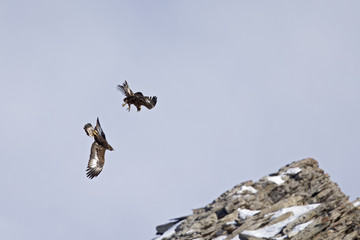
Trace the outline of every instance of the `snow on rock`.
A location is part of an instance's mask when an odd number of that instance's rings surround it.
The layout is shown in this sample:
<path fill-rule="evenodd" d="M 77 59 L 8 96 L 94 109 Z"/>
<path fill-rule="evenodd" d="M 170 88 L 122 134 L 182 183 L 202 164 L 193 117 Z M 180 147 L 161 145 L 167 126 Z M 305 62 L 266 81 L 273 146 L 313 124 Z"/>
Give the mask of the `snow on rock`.
<path fill-rule="evenodd" d="M 314 209 L 320 205 L 321 204 L 311 204 L 309 205 L 299 206 L 295 206 L 284 208 L 272 213 L 265 215 L 265 217 L 271 216 L 270 220 L 271 219 L 274 219 L 288 212 L 292 212 L 294 214 L 293 215 L 284 220 L 269 226 L 264 227 L 256 230 L 246 230 L 242 232 L 244 234 L 260 238 L 269 238 L 273 237 L 277 234 L 288 224 L 296 219 L 303 214 L 304 214 Z"/>
<path fill-rule="evenodd" d="M 227 238 L 227 236 L 220 236 L 214 239 L 215 240 L 223 240 Z"/>
<path fill-rule="evenodd" d="M 301 168 L 297 167 L 295 168 L 289 168 L 285 173 L 285 174 L 292 175 L 299 173 L 301 170 Z"/>
<path fill-rule="evenodd" d="M 310 221 L 300 224 L 294 227 L 288 235 L 290 237 L 292 237 L 296 235 L 296 234 L 304 229 L 314 221 L 315 220 L 310 220 Z"/>
<path fill-rule="evenodd" d="M 280 176 L 267 176 L 267 179 L 270 181 L 274 182 L 278 185 L 280 185 L 284 183 L 285 182 L 282 178 L 282 175 L 278 175 Z"/>
<path fill-rule="evenodd" d="M 356 207 L 360 206 L 360 201 L 357 201 L 356 203 L 355 201 L 353 205 Z"/>
<path fill-rule="evenodd" d="M 259 210 L 253 210 L 243 209 L 239 208 L 238 210 L 239 214 L 239 218 L 243 219 L 247 219 L 245 218 L 250 217 L 260 212 Z"/>
<path fill-rule="evenodd" d="M 226 222 L 226 225 L 236 225 L 236 222 L 234 221 L 230 221 L 232 222 Z"/>
<path fill-rule="evenodd" d="M 321 204 L 309 204 L 311 205 L 297 206 L 287 207 L 279 210 L 275 212 L 271 213 L 265 215 L 265 217 L 271 216 L 271 219 L 274 219 L 288 212 L 293 212 L 295 216 L 296 215 L 299 216 L 309 211 L 314 209 L 320 205 Z"/>
<path fill-rule="evenodd" d="M 236 194 L 241 194 L 246 191 L 248 191 L 252 193 L 257 193 L 257 190 L 254 188 L 250 186 L 242 186 L 240 190 L 236 192 L 238 193 Z"/>
<path fill-rule="evenodd" d="M 301 168 L 297 167 L 295 168 L 289 168 L 286 172 L 279 174 L 281 175 L 275 176 L 267 176 L 267 180 L 270 181 L 274 182 L 278 185 L 282 185 L 285 181 L 283 178 L 283 176 L 288 175 L 293 175 L 299 173 L 301 170 Z"/>
<path fill-rule="evenodd" d="M 271 239 L 276 240 L 281 240 L 291 237 L 295 236 L 295 235 L 304 229 L 314 221 L 315 220 L 311 220 L 307 222 L 306 223 L 300 224 L 296 226 L 290 231 L 288 235 L 280 236 L 282 237 L 273 238 Z"/>

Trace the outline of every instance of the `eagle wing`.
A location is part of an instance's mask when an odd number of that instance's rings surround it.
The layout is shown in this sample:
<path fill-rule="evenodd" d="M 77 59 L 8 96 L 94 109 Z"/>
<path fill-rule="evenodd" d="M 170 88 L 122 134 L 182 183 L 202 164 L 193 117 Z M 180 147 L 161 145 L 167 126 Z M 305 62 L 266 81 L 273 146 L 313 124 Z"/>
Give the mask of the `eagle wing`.
<path fill-rule="evenodd" d="M 97 121 L 95 129 L 105 140 L 106 138 L 105 134 L 101 127 L 99 120 L 99 118 L 97 118 Z"/>
<path fill-rule="evenodd" d="M 120 85 L 117 85 L 117 89 L 121 92 L 126 96 L 128 97 L 133 96 L 134 96 L 134 95 L 127 82 L 126 80 L 122 85 L 118 84 Z"/>
<path fill-rule="evenodd" d="M 155 106 L 157 102 L 157 98 L 156 96 L 150 97 L 146 96 L 144 97 L 143 98 L 143 105 L 147 107 L 148 109 L 152 109 L 154 106 L 155 108 Z"/>
<path fill-rule="evenodd" d="M 89 177 L 91 179 L 99 175 L 103 168 L 105 161 L 105 150 L 106 150 L 103 146 L 99 145 L 95 140 L 91 147 L 90 158 L 88 163 L 87 172 L 87 177 Z"/>

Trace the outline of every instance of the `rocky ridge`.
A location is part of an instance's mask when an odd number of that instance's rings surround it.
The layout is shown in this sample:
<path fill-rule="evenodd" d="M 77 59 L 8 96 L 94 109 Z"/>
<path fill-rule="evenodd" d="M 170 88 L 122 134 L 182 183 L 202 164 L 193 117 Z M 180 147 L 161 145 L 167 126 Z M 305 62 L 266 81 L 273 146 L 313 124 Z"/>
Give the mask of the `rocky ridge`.
<path fill-rule="evenodd" d="M 157 233 L 161 235 L 155 240 L 212 240 L 243 240 L 272 239 L 276 240 L 287 239 L 360 239 L 360 198 L 351 203 L 339 188 L 319 166 L 316 160 L 309 158 L 300 161 L 294 162 L 282 168 L 276 173 L 263 177 L 258 182 L 248 181 L 237 185 L 203 208 L 194 209 L 192 215 L 175 219 L 171 222 L 157 227 Z"/>

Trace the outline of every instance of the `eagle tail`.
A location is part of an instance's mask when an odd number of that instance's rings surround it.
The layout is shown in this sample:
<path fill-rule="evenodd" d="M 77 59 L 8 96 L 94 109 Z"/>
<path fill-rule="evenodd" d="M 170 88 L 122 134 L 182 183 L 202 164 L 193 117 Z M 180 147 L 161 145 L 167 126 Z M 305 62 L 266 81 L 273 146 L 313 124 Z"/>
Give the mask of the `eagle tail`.
<path fill-rule="evenodd" d="M 151 98 L 151 102 L 153 106 L 154 108 L 157 102 L 157 97 L 155 96 Z"/>
<path fill-rule="evenodd" d="M 146 97 L 142 100 L 144 100 L 144 104 L 148 109 L 152 109 L 154 106 L 155 108 L 155 106 L 157 102 L 157 97 L 155 96 L 151 97 Z"/>

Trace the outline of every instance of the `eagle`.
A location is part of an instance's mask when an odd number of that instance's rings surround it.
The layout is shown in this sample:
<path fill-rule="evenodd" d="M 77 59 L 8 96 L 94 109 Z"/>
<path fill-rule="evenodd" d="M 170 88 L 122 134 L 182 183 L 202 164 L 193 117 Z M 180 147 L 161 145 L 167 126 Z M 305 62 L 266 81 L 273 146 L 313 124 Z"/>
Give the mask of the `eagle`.
<path fill-rule="evenodd" d="M 84 129 L 87 135 L 94 138 L 94 141 L 91 147 L 90 156 L 87 169 L 87 176 L 91 179 L 99 175 L 103 168 L 105 161 L 105 151 L 108 150 L 112 151 L 114 150 L 108 142 L 107 142 L 105 134 L 101 127 L 99 120 L 97 117 L 97 121 L 95 129 L 93 127 L 90 123 L 87 123 L 84 127 Z"/>
<path fill-rule="evenodd" d="M 117 89 L 125 95 L 123 107 L 127 104 L 128 106 L 127 110 L 130 111 L 130 108 L 131 104 L 135 105 L 137 109 L 138 112 L 141 111 L 141 107 L 142 105 L 148 108 L 148 109 L 152 109 L 156 105 L 157 101 L 157 97 L 156 96 L 148 97 L 150 96 L 145 96 L 140 92 L 133 93 L 128 84 L 126 80 L 122 85 L 117 85 Z"/>

